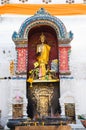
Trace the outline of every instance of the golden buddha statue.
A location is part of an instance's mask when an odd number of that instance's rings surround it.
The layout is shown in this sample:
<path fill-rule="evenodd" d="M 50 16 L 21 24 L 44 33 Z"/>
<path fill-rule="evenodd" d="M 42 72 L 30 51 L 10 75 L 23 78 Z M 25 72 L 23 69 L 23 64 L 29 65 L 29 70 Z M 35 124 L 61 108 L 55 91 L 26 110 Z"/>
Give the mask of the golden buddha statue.
<path fill-rule="evenodd" d="M 41 43 L 42 44 L 38 44 L 37 47 L 37 52 L 39 55 L 38 54 L 37 58 L 39 65 L 39 69 L 40 67 L 39 72 L 39 78 L 41 79 L 45 79 L 46 71 L 46 66 L 48 63 L 49 59 L 49 55 L 50 49 L 51 47 L 45 43 L 45 39 L 46 39 L 45 35 L 42 33 L 40 37 Z"/>

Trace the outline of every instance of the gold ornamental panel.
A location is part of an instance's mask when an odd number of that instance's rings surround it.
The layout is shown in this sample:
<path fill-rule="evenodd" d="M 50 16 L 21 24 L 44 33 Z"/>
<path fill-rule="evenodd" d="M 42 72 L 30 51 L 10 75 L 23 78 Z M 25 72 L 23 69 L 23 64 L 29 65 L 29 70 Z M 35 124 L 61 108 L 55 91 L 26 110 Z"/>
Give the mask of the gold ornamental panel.
<path fill-rule="evenodd" d="M 38 107 L 39 105 L 40 116 L 44 116 L 42 115 L 47 116 L 48 116 L 48 112 L 49 102 L 49 96 L 47 95 L 48 96 L 44 95 L 40 95 L 39 98 L 39 102 Z"/>
<path fill-rule="evenodd" d="M 31 88 L 31 92 L 33 96 L 33 98 L 32 96 L 33 100 L 36 100 L 37 104 L 37 111 L 40 115 L 41 116 L 48 116 L 49 114 L 49 108 L 51 105 L 51 100 L 53 96 L 53 90 L 54 88 L 52 84 L 51 83 L 51 87 L 48 86 L 41 83 L 39 84 L 41 85 L 34 85 L 32 89 Z"/>

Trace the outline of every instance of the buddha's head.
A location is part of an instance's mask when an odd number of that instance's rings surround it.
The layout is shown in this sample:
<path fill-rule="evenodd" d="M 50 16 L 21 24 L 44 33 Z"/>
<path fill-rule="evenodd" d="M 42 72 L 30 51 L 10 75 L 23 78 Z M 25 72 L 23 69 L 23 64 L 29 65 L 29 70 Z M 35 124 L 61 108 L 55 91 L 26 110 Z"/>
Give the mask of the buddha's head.
<path fill-rule="evenodd" d="M 40 37 L 41 42 L 44 43 L 46 38 L 44 34 L 42 33 Z"/>

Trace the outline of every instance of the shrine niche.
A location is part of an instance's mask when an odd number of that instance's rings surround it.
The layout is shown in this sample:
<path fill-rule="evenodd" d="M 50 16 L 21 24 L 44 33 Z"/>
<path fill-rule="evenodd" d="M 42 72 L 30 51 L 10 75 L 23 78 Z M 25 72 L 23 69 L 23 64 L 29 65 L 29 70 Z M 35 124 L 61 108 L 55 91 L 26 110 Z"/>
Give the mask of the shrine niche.
<path fill-rule="evenodd" d="M 50 113 L 49 112 L 49 108 L 51 105 L 51 101 L 53 94 L 53 88 L 52 86 L 49 90 L 46 84 L 44 87 L 40 82 L 40 84 L 40 85 L 38 85 L 34 86 L 33 89 L 32 93 L 34 96 L 33 97 L 33 101 L 35 96 L 37 103 L 37 108 L 34 110 L 38 110 L 36 111 L 40 112 L 40 116 L 44 115 L 48 116 Z M 42 88 L 40 88 L 40 87 L 41 84 Z"/>
<path fill-rule="evenodd" d="M 76 119 L 75 118 L 75 103 L 65 103 L 65 115 L 69 117 L 70 117 L 70 123 L 75 123 Z"/>
<path fill-rule="evenodd" d="M 14 119 L 23 117 L 23 98 L 19 96 L 17 96 L 13 98 L 12 111 L 12 118 L 14 118 Z"/>
<path fill-rule="evenodd" d="M 64 25 L 61 20 L 57 18 L 53 16 L 52 16 L 42 8 L 32 17 L 26 19 L 20 28 L 19 33 L 14 32 L 12 38 L 15 43 L 16 47 L 17 54 L 16 73 L 18 75 L 26 75 L 27 89 L 27 94 L 28 102 L 27 111 L 28 115 L 32 118 L 37 114 L 41 116 L 50 116 L 54 115 L 59 114 L 61 113 L 59 101 L 60 93 L 60 82 L 59 75 L 62 74 L 70 74 L 69 63 L 69 52 L 71 48 L 69 44 L 73 38 L 73 35 L 71 31 L 68 33 Z"/>
<path fill-rule="evenodd" d="M 14 119 L 23 117 L 23 104 L 13 104 L 12 106 L 13 110 L 13 114 L 12 114 Z"/>
<path fill-rule="evenodd" d="M 14 42 L 16 45 L 17 56 L 16 71 L 17 74 L 27 74 L 28 58 L 28 41 L 30 44 L 31 37 L 33 40 L 31 42 L 32 44 L 37 42 L 38 38 L 39 40 L 39 36 L 41 33 L 39 34 L 39 32 L 43 30 L 46 34 L 46 36 L 48 40 L 49 44 L 53 44 L 54 41 L 56 45 L 58 42 L 57 48 L 58 46 L 58 52 L 57 52 L 59 56 L 58 55 L 59 61 L 59 72 L 62 74 L 68 74 L 70 73 L 69 66 L 69 61 L 68 63 L 69 56 L 69 52 L 71 48 L 71 46 L 69 44 L 73 38 L 73 34 L 70 30 L 70 32 L 67 32 L 65 27 L 62 21 L 59 19 L 53 16 L 52 16 L 42 8 L 35 14 L 35 15 L 29 18 L 27 18 L 21 26 L 19 32 L 14 32 L 12 38 Z M 54 38 L 53 39 L 51 38 L 50 40 L 50 36 Z M 33 34 L 33 31 L 35 36 L 31 35 Z M 37 35 L 35 34 L 38 33 Z M 27 38 L 29 37 L 30 39 Z M 63 56 L 64 54 L 64 58 Z M 65 61 L 66 59 L 66 63 Z"/>

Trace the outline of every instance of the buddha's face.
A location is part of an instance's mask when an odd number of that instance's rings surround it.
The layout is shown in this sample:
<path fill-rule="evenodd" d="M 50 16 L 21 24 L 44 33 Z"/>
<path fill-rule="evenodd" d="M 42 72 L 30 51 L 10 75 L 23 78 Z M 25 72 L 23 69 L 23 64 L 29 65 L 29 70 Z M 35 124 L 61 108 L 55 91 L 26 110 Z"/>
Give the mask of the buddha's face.
<path fill-rule="evenodd" d="M 45 35 L 44 37 L 43 33 L 40 37 L 41 42 L 44 43 L 45 39 Z"/>
<path fill-rule="evenodd" d="M 41 39 L 42 44 L 45 40 L 45 38 L 43 36 Z"/>

